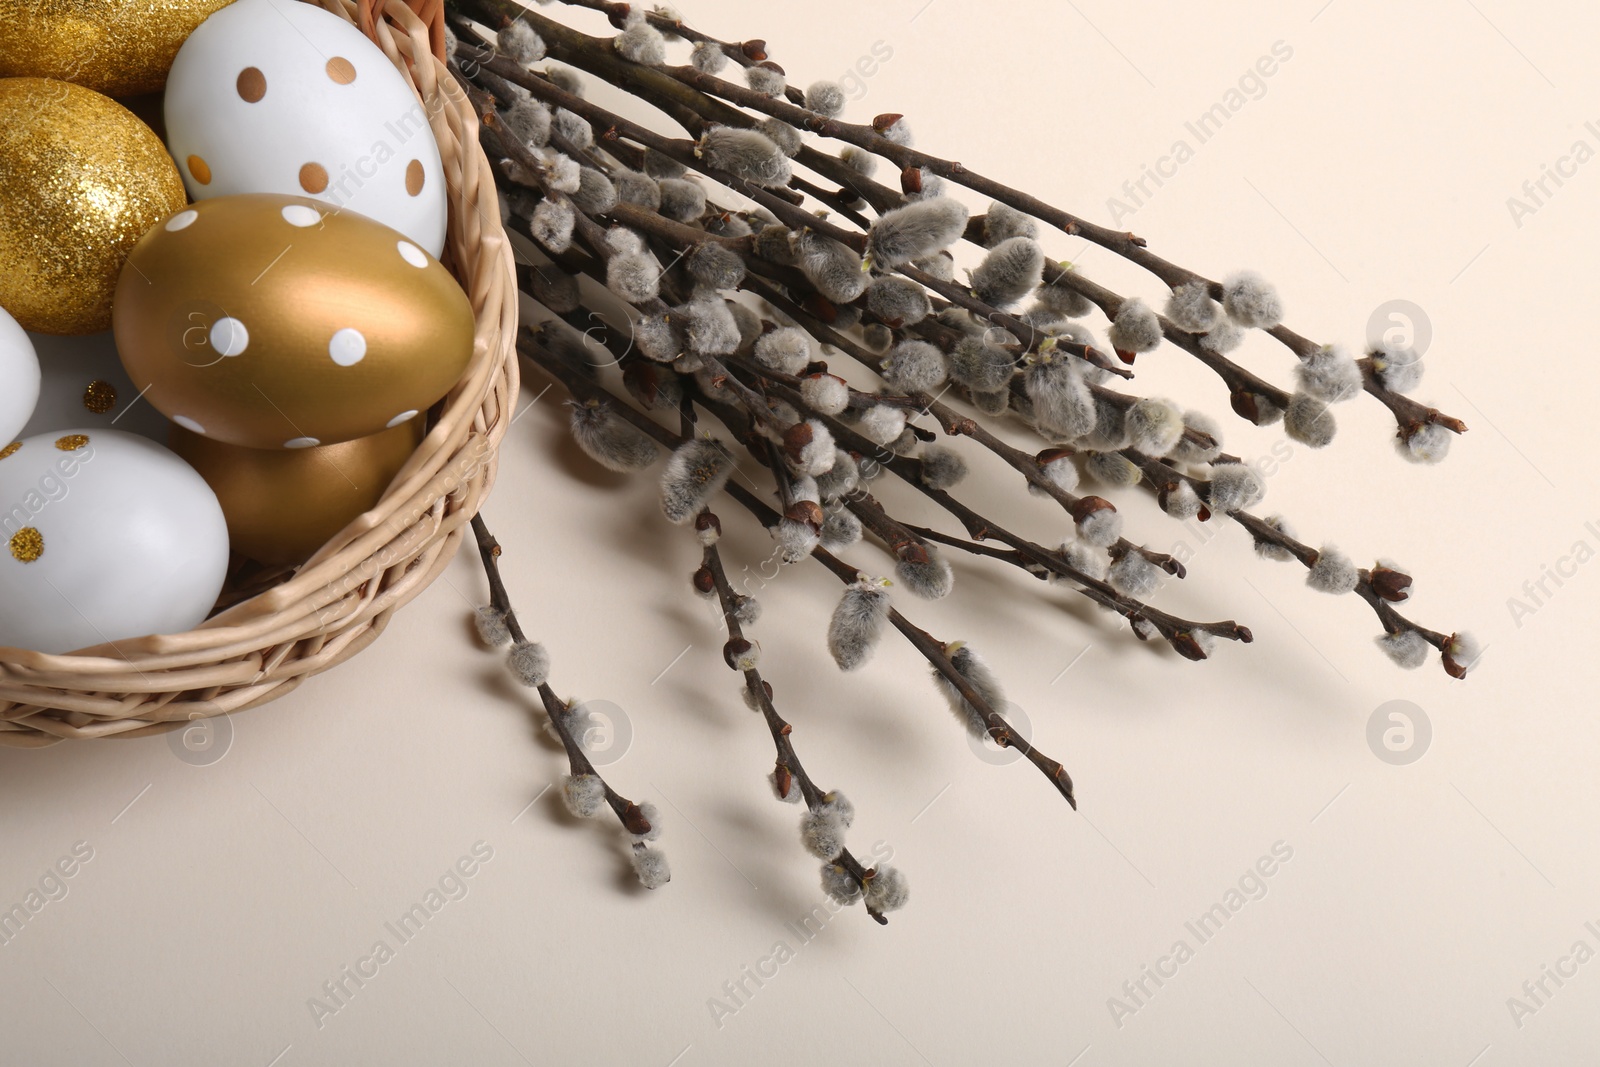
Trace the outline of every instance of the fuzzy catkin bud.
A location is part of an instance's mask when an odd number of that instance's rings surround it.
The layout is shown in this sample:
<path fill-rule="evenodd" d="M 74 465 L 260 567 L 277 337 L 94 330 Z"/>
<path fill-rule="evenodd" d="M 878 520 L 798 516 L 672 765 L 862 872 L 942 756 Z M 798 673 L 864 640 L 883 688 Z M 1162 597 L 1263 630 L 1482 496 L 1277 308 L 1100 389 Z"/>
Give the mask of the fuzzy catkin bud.
<path fill-rule="evenodd" d="M 1375 639 L 1377 644 L 1391 660 L 1399 666 L 1406 669 L 1415 669 L 1424 663 L 1431 647 L 1426 639 L 1414 630 L 1403 630 L 1396 633 L 1381 635 Z"/>
<path fill-rule="evenodd" d="M 564 199 L 557 200 L 548 198 L 541 201 L 532 214 L 529 225 L 531 236 L 549 251 L 560 254 L 570 248 L 576 217 L 572 204 Z"/>
<path fill-rule="evenodd" d="M 614 183 L 619 200 L 624 203 L 633 204 L 644 208 L 649 211 L 658 210 L 661 202 L 659 186 L 655 180 L 642 172 L 619 168 L 614 177 Z"/>
<path fill-rule="evenodd" d="M 1397 450 L 1402 457 L 1416 463 L 1438 463 L 1448 454 L 1453 434 L 1448 429 L 1436 423 L 1428 423 L 1414 429 L 1408 434 L 1403 434 L 1396 439 Z"/>
<path fill-rule="evenodd" d="M 1129 435 L 1131 446 L 1141 452 L 1154 457 L 1162 457 L 1170 453 L 1182 438 L 1185 426 L 1182 413 L 1171 401 L 1158 398 L 1147 398 L 1134 403 L 1125 414 L 1124 423 Z"/>
<path fill-rule="evenodd" d="M 1324 447 L 1333 441 L 1337 428 L 1335 418 L 1324 402 L 1306 393 L 1298 392 L 1293 395 L 1283 416 L 1285 433 L 1289 437 L 1314 449 Z"/>
<path fill-rule="evenodd" d="M 720 296 L 713 293 L 695 299 L 683 308 L 684 334 L 687 345 L 696 352 L 708 355 L 722 355 L 732 353 L 739 347 L 741 336 L 738 324 L 726 301 Z"/>
<path fill-rule="evenodd" d="M 842 852 L 845 846 L 845 827 L 837 813 L 826 809 L 806 812 L 802 817 L 800 827 L 802 844 L 810 853 L 824 860 L 832 860 Z"/>
<path fill-rule="evenodd" d="M 1363 382 L 1361 370 L 1342 345 L 1329 345 L 1314 351 L 1296 367 L 1295 372 L 1301 390 L 1321 401 L 1330 404 L 1350 399 L 1362 392 Z"/>
<path fill-rule="evenodd" d="M 903 873 L 895 867 L 885 865 L 876 868 L 875 873 L 865 883 L 864 897 L 866 906 L 876 912 L 883 913 L 899 909 L 909 901 L 909 882 Z"/>
<path fill-rule="evenodd" d="M 859 520 L 847 510 L 841 508 L 829 512 L 819 532 L 819 542 L 824 549 L 834 552 L 858 543 L 862 539 L 863 531 Z"/>
<path fill-rule="evenodd" d="M 861 417 L 859 427 L 861 433 L 876 443 L 887 446 L 894 442 L 905 429 L 906 414 L 903 409 L 888 404 L 876 404 L 869 408 Z"/>
<path fill-rule="evenodd" d="M 1013 357 L 1004 349 L 987 343 L 978 337 L 965 337 L 952 349 L 947 361 L 948 377 L 978 393 L 992 393 L 1002 390 L 1009 382 L 1015 368 Z"/>
<path fill-rule="evenodd" d="M 664 63 L 666 56 L 665 41 L 661 33 L 642 19 L 629 26 L 613 39 L 613 44 L 617 52 L 630 61 L 641 65 L 656 66 Z"/>
<path fill-rule="evenodd" d="M 1307 573 L 1306 584 L 1312 588 L 1322 592 L 1337 594 L 1353 591 L 1359 583 L 1358 570 L 1348 556 L 1331 546 L 1324 546 L 1318 553 L 1317 559 Z"/>
<path fill-rule="evenodd" d="M 1110 561 L 1103 548 L 1080 540 L 1063 542 L 1060 553 L 1068 565 L 1074 570 L 1094 580 L 1101 581 L 1105 580 Z"/>
<path fill-rule="evenodd" d="M 673 452 L 663 474 L 661 492 L 663 510 L 669 521 L 680 525 L 689 521 L 726 483 L 734 468 L 733 459 L 724 446 L 714 440 L 698 438 L 687 442 Z"/>
<path fill-rule="evenodd" d="M 518 101 L 503 113 L 503 123 L 507 130 L 524 144 L 531 148 L 542 147 L 548 143 L 551 130 L 551 112 L 544 103 L 529 98 Z"/>
<path fill-rule="evenodd" d="M 569 812 L 577 818 L 590 818 L 596 816 L 606 803 L 605 785 L 598 776 L 590 774 L 562 775 L 561 783 L 563 800 Z"/>
<path fill-rule="evenodd" d="M 1097 416 L 1094 400 L 1073 359 L 1057 352 L 1033 362 L 1023 374 L 1024 388 L 1033 408 L 1033 420 L 1041 431 L 1069 439 L 1082 436 L 1093 431 Z"/>
<path fill-rule="evenodd" d="M 706 207 L 706 198 L 703 190 L 693 182 L 677 178 L 664 178 L 652 181 L 660 214 L 680 222 L 691 223 L 699 219 Z"/>
<path fill-rule="evenodd" d="M 798 780 L 786 766 L 781 766 L 768 773 L 768 780 L 777 799 L 789 803 L 799 803 L 803 798 L 803 792 Z"/>
<path fill-rule="evenodd" d="M 908 340 L 899 343 L 891 350 L 882 367 L 882 375 L 892 388 L 907 393 L 933 392 L 943 385 L 948 377 L 944 354 L 934 345 L 924 341 Z"/>
<path fill-rule="evenodd" d="M 1162 506 L 1168 515 L 1180 521 L 1185 521 L 1197 517 L 1202 509 L 1203 504 L 1193 487 L 1187 482 L 1180 482 L 1176 488 L 1165 495 Z"/>
<path fill-rule="evenodd" d="M 632 849 L 631 862 L 637 877 L 644 888 L 654 890 L 670 882 L 670 869 L 664 852 L 659 848 L 637 845 Z"/>
<path fill-rule="evenodd" d="M 849 389 L 844 380 L 831 374 L 820 373 L 802 378 L 800 386 L 802 400 L 806 406 L 824 415 L 835 415 L 845 410 L 849 402 Z"/>
<path fill-rule="evenodd" d="M 660 267 L 655 258 L 644 251 L 626 254 L 614 255 L 607 263 L 607 287 L 628 303 L 644 303 L 655 298 L 659 293 Z"/>
<path fill-rule="evenodd" d="M 949 594 L 953 588 L 954 576 L 949 564 L 930 546 L 925 546 L 926 560 L 914 559 L 901 559 L 897 564 L 896 575 L 900 583 L 916 596 L 928 600 L 941 599 Z"/>
<path fill-rule="evenodd" d="M 557 109 L 553 117 L 552 125 L 553 133 L 566 141 L 571 148 L 581 151 L 591 148 L 594 142 L 593 130 L 588 121 L 570 110 L 564 109 Z"/>
<path fill-rule="evenodd" d="M 1207 499 L 1213 509 L 1220 512 L 1229 512 L 1252 507 L 1265 497 L 1265 484 L 1259 473 L 1253 468 L 1241 463 L 1223 463 L 1212 466 L 1208 482 Z"/>
<path fill-rule="evenodd" d="M 635 426 L 619 416 L 607 405 L 591 402 L 572 405 L 570 423 L 574 438 L 584 453 L 609 470 L 624 473 L 642 470 L 656 460 L 656 443 Z"/>
<path fill-rule="evenodd" d="M 604 173 L 593 167 L 581 167 L 579 189 L 571 197 L 578 207 L 588 214 L 603 214 L 613 209 L 618 202 L 617 192 L 613 183 Z"/>
<path fill-rule="evenodd" d="M 890 606 L 890 599 L 883 579 L 863 578 L 847 586 L 831 618 L 827 638 L 830 653 L 841 670 L 854 670 L 867 662 L 881 637 Z"/>
<path fill-rule="evenodd" d="M 1085 465 L 1086 472 L 1100 484 L 1113 488 L 1127 488 L 1138 484 L 1143 475 L 1140 467 L 1119 453 L 1109 452 L 1091 452 L 1087 454 Z"/>
<path fill-rule="evenodd" d="M 669 315 L 644 315 L 634 322 L 634 339 L 640 350 L 647 358 L 662 363 L 669 362 L 683 353 L 684 339 L 678 325 Z"/>
<path fill-rule="evenodd" d="M 1039 230 L 1037 222 L 1030 215 L 999 201 L 992 201 L 985 214 L 983 225 L 983 243 L 985 247 L 992 248 L 1004 241 L 1014 237 L 1037 238 Z"/>
<path fill-rule="evenodd" d="M 790 161 L 772 140 L 755 130 L 718 126 L 707 130 L 696 145 L 695 152 L 710 168 L 724 171 L 736 178 L 760 186 L 785 186 L 792 174 Z"/>
<path fill-rule="evenodd" d="M 1179 286 L 1172 291 L 1166 306 L 1166 317 L 1179 328 L 1191 333 L 1205 333 L 1216 325 L 1221 309 L 1211 297 L 1208 285 L 1200 281 L 1192 281 Z"/>
<path fill-rule="evenodd" d="M 1225 279 L 1223 305 L 1230 318 L 1241 326 L 1248 328 L 1272 329 L 1282 321 L 1283 307 L 1275 288 L 1253 271 L 1240 271 Z"/>
<path fill-rule="evenodd" d="M 868 234 L 868 249 L 871 265 L 878 268 L 893 268 L 914 259 L 927 257 L 949 246 L 961 237 L 968 218 L 968 209 L 958 201 L 945 197 L 935 197 L 921 200 L 887 211 L 873 221 Z"/>
<path fill-rule="evenodd" d="M 1004 309 L 1020 301 L 1039 284 L 1044 262 L 1043 252 L 1038 242 L 1026 237 L 1012 237 L 992 248 L 970 276 L 971 287 L 980 300 L 994 307 Z"/>
<path fill-rule="evenodd" d="M 1093 303 L 1085 296 L 1067 284 L 1066 276 L 1070 271 L 1070 266 L 1064 264 L 1062 275 L 1053 283 L 1043 285 L 1035 292 L 1039 306 L 1053 313 L 1071 318 L 1078 318 L 1089 314 L 1094 308 Z"/>
<path fill-rule="evenodd" d="M 874 281 L 867 289 L 868 310 L 893 328 L 914 325 L 932 313 L 931 302 L 925 289 L 914 281 L 898 276 L 885 276 Z"/>
<path fill-rule="evenodd" d="M 929 487 L 938 490 L 947 490 L 958 484 L 968 474 L 968 466 L 964 458 L 954 450 L 944 446 L 930 444 L 923 449 L 920 458 L 920 474 L 922 482 Z"/>
<path fill-rule="evenodd" d="M 1142 600 L 1153 594 L 1160 584 L 1160 570 L 1139 552 L 1131 550 L 1111 565 L 1108 574 L 1108 581 L 1120 594 Z"/>
<path fill-rule="evenodd" d="M 1206 413 L 1191 409 L 1183 414 L 1184 433 L 1168 454 L 1174 459 L 1195 464 L 1211 462 L 1220 452 L 1223 441 L 1221 430 L 1216 420 Z M 1210 445 L 1196 441 L 1196 435 L 1210 438 Z"/>
<path fill-rule="evenodd" d="M 831 502 L 851 493 L 860 482 L 860 470 L 856 461 L 849 453 L 836 448 L 834 454 L 834 462 L 827 472 L 817 477 L 818 490 L 823 500 Z"/>
<path fill-rule="evenodd" d="M 996 675 L 971 647 L 962 642 L 955 642 L 945 648 L 946 655 L 953 667 L 990 711 L 998 712 L 1006 703 L 1002 688 Z M 947 699 L 953 712 L 969 733 L 978 738 L 988 736 L 988 727 L 984 713 L 967 700 L 950 680 L 933 667 L 935 682 Z"/>
<path fill-rule="evenodd" d="M 520 65 L 525 67 L 544 59 L 546 52 L 545 44 L 528 23 L 518 19 L 511 22 L 497 33 L 497 44 L 500 52 Z"/>
<path fill-rule="evenodd" d="M 806 229 L 791 235 L 791 249 L 798 265 L 821 295 L 836 304 L 847 304 L 860 296 L 866 287 L 869 277 L 862 267 L 861 259 L 849 248 L 837 241 Z"/>
<path fill-rule="evenodd" d="M 519 683 L 530 688 L 539 688 L 548 678 L 551 662 L 548 652 L 542 644 L 526 641 L 519 641 L 512 646 L 507 657 L 508 668 Z"/>
<path fill-rule="evenodd" d="M 1256 537 L 1254 546 L 1257 554 L 1263 558 L 1284 562 L 1295 561 L 1295 555 L 1285 547 L 1269 540 Z M 1286 520 L 1279 516 L 1267 516 L 1263 522 L 1286 537 L 1293 537 L 1294 535 Z"/>
<path fill-rule="evenodd" d="M 707 240 L 696 245 L 685 259 L 685 266 L 690 275 L 696 282 L 713 289 L 735 289 L 745 277 L 745 263 L 741 256 L 716 241 Z"/>
<path fill-rule="evenodd" d="M 1134 298 L 1123 303 L 1111 325 L 1108 335 L 1110 342 L 1119 353 L 1130 354 L 1144 353 L 1158 348 L 1164 335 L 1158 315 L 1140 299 Z"/>
<path fill-rule="evenodd" d="M 821 886 L 826 895 L 839 904 L 846 905 L 854 904 L 862 898 L 862 890 L 860 885 L 845 867 L 832 863 L 824 863 L 821 868 Z"/>
<path fill-rule="evenodd" d="M 1225 355 L 1240 347 L 1244 339 L 1244 330 L 1231 319 L 1221 319 L 1206 333 L 1200 337 L 1201 348 L 1218 355 Z"/>
<path fill-rule="evenodd" d="M 706 74 L 717 75 L 730 61 L 720 45 L 712 42 L 702 41 L 695 44 L 691 54 L 691 64 L 698 70 Z"/>
<path fill-rule="evenodd" d="M 760 337 L 755 343 L 754 354 L 755 361 L 768 368 L 790 374 L 799 374 L 814 358 L 811 340 L 806 332 L 797 327 L 782 327 Z"/>
<path fill-rule="evenodd" d="M 1078 537 L 1086 544 L 1104 548 L 1111 546 L 1121 538 L 1122 518 L 1113 505 L 1101 497 L 1089 496 L 1081 498 L 1072 505 L 1071 513 L 1074 519 Z"/>
<path fill-rule="evenodd" d="M 1464 678 L 1469 671 L 1475 669 L 1483 654 L 1483 650 L 1478 641 L 1468 633 L 1454 633 L 1446 642 L 1443 650 L 1442 661 L 1447 673 L 1458 679 Z"/>
<path fill-rule="evenodd" d="M 787 87 L 785 75 L 772 63 L 759 63 L 745 69 L 745 76 L 748 87 L 758 93 L 773 97 L 782 97 Z"/>
<path fill-rule="evenodd" d="M 1380 385 L 1384 388 L 1397 393 L 1408 393 L 1417 387 L 1423 375 L 1424 365 L 1415 350 L 1387 346 L 1371 355 L 1372 367 Z"/>
<path fill-rule="evenodd" d="M 846 103 L 845 93 L 837 82 L 829 81 L 818 81 L 811 84 L 804 92 L 805 108 L 829 118 L 834 118 L 842 114 Z"/>
<path fill-rule="evenodd" d="M 501 647 L 509 643 L 512 639 L 505 613 L 491 605 L 484 605 L 477 608 L 474 617 L 476 632 L 485 646 L 492 648 Z"/>

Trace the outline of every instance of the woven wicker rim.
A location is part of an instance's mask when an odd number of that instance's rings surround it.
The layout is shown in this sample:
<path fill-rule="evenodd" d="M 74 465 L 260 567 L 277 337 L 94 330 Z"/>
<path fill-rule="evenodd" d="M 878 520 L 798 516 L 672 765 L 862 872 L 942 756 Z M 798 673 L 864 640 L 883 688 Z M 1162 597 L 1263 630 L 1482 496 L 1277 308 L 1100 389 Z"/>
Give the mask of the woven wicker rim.
<path fill-rule="evenodd" d="M 214 616 L 192 632 L 120 641 L 61 656 L 0 647 L 0 745 L 31 748 L 70 738 L 133 737 L 171 729 L 183 722 L 253 707 L 287 694 L 304 679 L 347 660 L 375 640 L 394 613 L 428 586 L 451 560 L 495 477 L 497 445 L 507 429 L 519 379 L 514 345 L 518 310 L 513 255 L 501 223 L 493 174 L 479 144 L 477 114 L 438 56 L 443 40 L 442 5 L 436 0 L 411 0 L 422 17 L 404 0 L 308 0 L 360 27 L 390 59 L 419 96 L 439 146 L 450 199 L 450 224 L 445 257 L 470 299 L 476 319 L 474 355 L 462 379 L 445 399 L 442 414 L 377 506 L 349 525 L 289 579 Z"/>

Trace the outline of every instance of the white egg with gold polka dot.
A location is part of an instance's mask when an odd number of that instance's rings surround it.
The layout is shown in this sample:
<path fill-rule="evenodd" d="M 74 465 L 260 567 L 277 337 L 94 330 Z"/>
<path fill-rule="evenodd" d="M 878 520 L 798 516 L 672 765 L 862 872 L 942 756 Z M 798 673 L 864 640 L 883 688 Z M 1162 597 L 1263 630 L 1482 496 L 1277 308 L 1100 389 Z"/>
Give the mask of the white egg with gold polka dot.
<path fill-rule="evenodd" d="M 447 225 L 447 201 L 440 155 L 423 106 L 387 57 L 356 28 L 333 14 L 298 0 L 238 0 L 205 19 L 179 50 L 168 77 L 164 106 L 168 145 L 193 200 L 250 192 L 300 193 L 369 216 L 397 230 L 435 257 L 442 253 Z"/>
<path fill-rule="evenodd" d="M 459 382 L 476 349 L 474 315 L 466 294 L 444 266 L 401 233 L 364 216 L 299 196 L 244 194 L 199 201 L 146 232 L 129 255 L 114 297 L 113 328 L 122 363 L 151 405 L 191 433 L 250 448 L 300 449 L 351 441 L 417 418 Z"/>
<path fill-rule="evenodd" d="M 143 398 L 141 386 L 136 386 L 123 368 L 110 330 L 99 334 L 71 336 L 28 334 L 39 357 L 41 379 L 38 402 L 18 438 L 76 427 L 90 427 L 135 433 L 165 446 L 170 421 Z"/>
<path fill-rule="evenodd" d="M 123 643 L 150 635 L 182 633 L 204 621 L 217 601 L 227 573 L 229 550 L 226 519 L 215 495 L 200 475 L 170 451 L 144 438 L 116 431 L 84 427 L 24 438 L 0 450 L 0 646 L 56 654 L 105 645 L 106 655 L 117 655 Z"/>
<path fill-rule="evenodd" d="M 41 383 L 40 367 L 34 346 L 29 336 L 9 313 L 0 307 L 0 447 L 7 445 L 20 433 L 32 414 L 39 396 Z"/>

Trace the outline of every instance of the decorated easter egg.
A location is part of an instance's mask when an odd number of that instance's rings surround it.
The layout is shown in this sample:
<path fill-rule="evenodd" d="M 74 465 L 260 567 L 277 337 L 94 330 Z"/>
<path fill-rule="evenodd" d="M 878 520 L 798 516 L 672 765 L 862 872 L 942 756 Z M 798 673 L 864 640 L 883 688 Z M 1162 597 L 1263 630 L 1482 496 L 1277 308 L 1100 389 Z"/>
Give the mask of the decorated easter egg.
<path fill-rule="evenodd" d="M 210 14 L 226 4 L 226 0 L 0 0 L 0 76 L 39 76 L 69 81 L 112 96 L 159 91 L 182 41 Z"/>
<path fill-rule="evenodd" d="M 253 194 L 200 201 L 155 227 L 133 250 L 116 293 L 114 333 L 124 366 L 152 404 L 179 426 L 214 439 L 253 448 L 300 448 L 344 442 L 408 422 L 446 394 L 460 379 L 474 351 L 474 320 L 469 302 L 449 271 L 410 240 L 378 222 L 305 197 Z"/>
<path fill-rule="evenodd" d="M 7 445 L 20 435 L 33 412 L 40 394 L 41 372 L 34 347 L 28 335 L 4 309 L 0 309 L 0 447 Z"/>
<path fill-rule="evenodd" d="M 32 415 L 18 436 L 24 437 L 78 427 L 119 430 L 148 438 L 165 445 L 171 422 L 145 400 L 122 366 L 111 331 L 96 334 L 72 337 L 37 334 L 29 335 L 38 354 L 41 378 L 38 401 Z"/>
<path fill-rule="evenodd" d="M 389 225 L 435 256 L 442 252 L 447 226 L 446 190 L 439 151 L 422 104 L 387 57 L 355 27 L 335 15 L 297 0 L 239 0 L 208 18 L 186 41 L 173 63 L 164 99 L 168 144 L 194 200 L 251 192 L 299 193 L 363 214 Z"/>
<path fill-rule="evenodd" d="M 146 439 L 112 430 L 80 429 L 25 438 L 0 452 L 0 645 L 58 654 L 146 635 L 183 632 L 204 621 L 220 593 L 229 563 L 226 524 L 216 497 L 201 477 L 177 456 Z"/>
<path fill-rule="evenodd" d="M 115 101 L 77 85 L 41 78 L 0 79 L 0 304 L 27 330 L 56 334 L 81 334 L 102 331 L 110 327 L 112 292 L 129 249 L 150 227 L 186 203 L 182 183 L 170 157 L 151 129 Z"/>
<path fill-rule="evenodd" d="M 196 469 L 217 494 L 226 518 L 233 552 L 264 563 L 289 565 L 303 562 L 352 521 L 377 504 L 388 485 L 416 448 L 420 436 L 421 419 L 345 443 L 292 451 L 252 449 L 219 442 L 173 426 L 170 439 L 172 450 Z"/>

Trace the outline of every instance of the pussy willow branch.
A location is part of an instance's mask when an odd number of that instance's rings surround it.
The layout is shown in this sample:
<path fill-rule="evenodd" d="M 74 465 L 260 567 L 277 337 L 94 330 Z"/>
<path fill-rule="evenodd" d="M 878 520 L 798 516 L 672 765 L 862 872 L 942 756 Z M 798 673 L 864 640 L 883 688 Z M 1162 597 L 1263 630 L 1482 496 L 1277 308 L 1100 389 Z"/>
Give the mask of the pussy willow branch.
<path fill-rule="evenodd" d="M 651 825 L 638 805 L 616 791 L 595 768 L 571 731 L 568 719 L 571 711 L 545 681 L 537 687 L 545 711 L 565 748 L 571 775 L 591 775 L 601 782 L 607 802 L 624 828 L 631 834 L 640 835 L 650 833 Z M 490 588 L 490 603 L 503 617 L 514 641 L 524 643 L 527 638 L 512 604 L 499 567 L 502 549 L 480 513 L 471 522 L 480 557 Z"/>
<path fill-rule="evenodd" d="M 788 792 L 782 780 L 785 774 L 792 775 L 808 808 L 816 812 L 823 807 L 825 793 L 806 772 L 793 745 L 791 725 L 776 710 L 770 683 L 764 681 L 757 667 L 743 672 L 746 689 L 767 725 L 777 753 L 775 772 L 778 776 L 778 788 Z M 702 564 L 711 577 L 730 643 L 746 639 L 736 613 L 736 594 L 728 580 L 717 543 L 704 545 Z M 866 869 L 846 848 L 833 861 L 846 870 L 862 889 L 875 872 Z M 878 924 L 887 924 L 888 918 L 869 904 L 866 909 Z M 703 513 L 716 522 L 716 515 L 707 508 Z"/>
<path fill-rule="evenodd" d="M 1042 753 L 1011 726 L 998 710 L 992 707 L 953 664 L 945 650 L 946 644 L 910 621 L 896 608 L 890 607 L 889 622 L 978 713 L 996 744 L 1016 749 L 1049 780 L 1073 808 L 1077 807 L 1072 780 L 1062 763 Z M 563 383 L 576 397 L 602 399 L 619 415 L 670 451 L 686 443 L 687 438 L 666 429 L 633 408 L 593 378 L 590 369 L 573 367 L 526 330 L 518 345 L 519 352 Z M 781 521 L 781 515 L 748 490 L 732 481 L 722 490 L 754 516 L 764 528 L 772 529 Z M 864 577 L 864 573 L 838 559 L 819 545 L 809 554 L 846 586 Z"/>
<path fill-rule="evenodd" d="M 848 143 L 884 158 L 905 171 L 922 169 L 1017 209 L 1070 235 L 1080 236 L 1144 268 L 1172 288 L 1195 282 L 1204 284 L 1214 300 L 1223 298 L 1222 283 L 1166 260 L 1147 249 L 1145 240 L 1131 233 L 1103 227 L 953 162 L 889 140 L 877 129 L 879 123 L 864 125 L 827 118 L 785 98 L 781 100 L 686 66 L 642 67 L 617 56 L 606 39 L 589 37 L 523 7 L 514 0 L 471 0 L 471 6 L 506 17 L 525 16 L 549 41 L 553 55 L 605 78 L 604 65 L 590 58 L 602 55 L 614 64 L 634 68 L 633 84 L 673 100 L 662 81 L 672 79 L 734 104 L 751 109 L 825 137 Z M 1460 434 L 1467 429 L 1463 421 L 1384 388 L 1373 374 L 1364 375 L 1364 390 L 1388 406 L 1402 426 L 1434 422 Z M 1266 331 L 1303 361 L 1324 347 L 1281 323 Z M 1180 344 L 1197 357 L 1201 353 Z"/>
<path fill-rule="evenodd" d="M 1371 569 L 1358 568 L 1359 581 L 1354 591 L 1372 608 L 1388 634 L 1413 631 L 1443 653 L 1451 637 L 1415 623 L 1404 616 L 1380 595 L 1373 582 Z M 1319 551 L 1291 536 L 1270 523 L 1242 509 L 1221 512 L 1249 532 L 1255 541 L 1274 545 L 1285 550 L 1309 571 L 1316 565 L 1320 556 Z M 1156 493 L 1184 482 L 1194 488 L 1203 500 L 1209 499 L 1209 484 L 1207 480 L 1178 470 L 1163 460 L 1145 455 L 1132 448 L 1124 448 L 1120 453 L 1142 469 L 1145 486 Z"/>
<path fill-rule="evenodd" d="M 1233 621 L 1202 623 L 1176 617 L 1116 591 L 1110 584 L 1076 569 L 1062 556 L 1015 534 L 956 499 L 949 492 L 928 486 L 921 477 L 921 460 L 891 454 L 837 419 L 808 410 L 807 415 L 823 422 L 838 444 L 862 454 L 872 454 L 881 465 L 960 521 L 970 536 L 978 540 L 993 538 L 1009 545 L 1022 560 L 1071 580 L 1078 592 L 1132 620 L 1139 617 L 1152 623 L 1181 653 L 1194 659 L 1191 648 L 1181 635 L 1199 630 L 1227 639 L 1248 642 L 1252 639 L 1249 629 Z M 845 503 L 869 528 L 889 517 L 871 494 L 860 494 L 845 498 Z M 804 408 L 798 392 L 776 383 L 773 391 L 792 406 Z"/>

